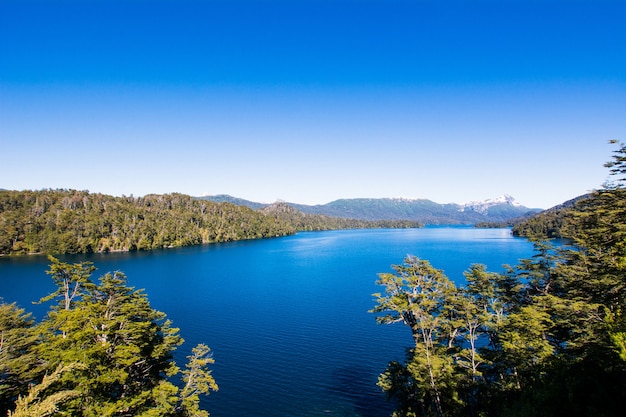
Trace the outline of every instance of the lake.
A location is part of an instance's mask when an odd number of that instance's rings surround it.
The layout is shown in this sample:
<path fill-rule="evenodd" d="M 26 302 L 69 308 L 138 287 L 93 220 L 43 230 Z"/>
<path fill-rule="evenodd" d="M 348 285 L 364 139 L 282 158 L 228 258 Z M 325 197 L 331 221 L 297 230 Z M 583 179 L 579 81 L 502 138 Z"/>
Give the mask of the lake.
<path fill-rule="evenodd" d="M 182 366 L 192 347 L 199 343 L 210 345 L 216 362 L 212 369 L 220 390 L 210 395 L 203 405 L 213 417 L 291 417 L 340 416 L 388 417 L 393 409 L 376 385 L 377 378 L 390 360 L 403 360 L 405 350 L 412 342 L 410 331 L 402 325 L 377 326 L 373 314 L 367 312 L 375 305 L 372 294 L 383 289 L 375 285 L 378 273 L 391 271 L 390 264 L 400 264 L 408 253 L 428 260 L 459 285 L 464 282 L 463 272 L 473 263 L 485 263 L 490 271 L 503 271 L 502 264 L 517 264 L 519 259 L 533 256 L 532 244 L 525 239 L 511 237 L 509 229 L 477 229 L 469 227 L 428 227 L 420 229 L 356 230 L 300 233 L 289 237 L 143 252 L 59 256 L 65 262 L 93 261 L 97 269 L 93 280 L 106 272 L 120 270 L 127 274 L 129 285 L 145 290 L 153 307 L 167 314 L 187 342 L 176 351 L 177 362 Z M 30 304 L 54 290 L 45 255 L 0 259 L 0 296 L 7 302 L 15 302 L 40 319 L 50 306 Z"/>

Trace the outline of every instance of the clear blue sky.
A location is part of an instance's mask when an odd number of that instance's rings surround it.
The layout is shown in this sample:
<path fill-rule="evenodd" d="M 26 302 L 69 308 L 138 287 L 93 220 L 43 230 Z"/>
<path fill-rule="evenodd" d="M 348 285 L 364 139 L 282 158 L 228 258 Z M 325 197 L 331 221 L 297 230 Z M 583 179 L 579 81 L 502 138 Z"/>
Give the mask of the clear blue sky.
<path fill-rule="evenodd" d="M 335 0 L 81 1 L 0 0 L 0 189 L 72 188 L 115 195 L 179 192 L 192 195 L 225 193 L 255 201 L 270 202 L 277 200 L 319 205 L 340 198 L 369 197 L 427 198 L 441 203 L 488 199 L 508 192 L 525 206 L 547 208 L 601 186 L 609 171 L 602 164 L 611 158 L 610 139 L 626 140 L 626 1 L 528 0 Z"/>

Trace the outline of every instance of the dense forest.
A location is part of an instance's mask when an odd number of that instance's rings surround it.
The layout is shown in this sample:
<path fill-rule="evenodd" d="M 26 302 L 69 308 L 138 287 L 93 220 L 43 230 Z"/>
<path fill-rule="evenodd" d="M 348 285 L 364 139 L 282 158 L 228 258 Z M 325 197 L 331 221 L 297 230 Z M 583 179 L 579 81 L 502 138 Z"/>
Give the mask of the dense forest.
<path fill-rule="evenodd" d="M 282 236 L 293 234 L 300 231 L 388 227 L 419 227 L 418 222 L 388 221 L 365 221 L 335 218 L 327 216 L 305 214 L 277 203 L 259 211 L 228 203 L 216 203 L 197 199 L 181 194 L 149 195 L 142 197 L 118 197 L 73 190 L 11 191 L 2 190 L 0 194 L 0 255 L 36 253 L 56 254 L 140 250 L 186 246 L 207 243 Z"/>
<path fill-rule="evenodd" d="M 385 288 L 377 297 L 377 305 L 373 310 L 381 324 L 401 322 L 410 330 L 414 341 L 403 363 L 391 361 L 379 380 L 379 386 L 399 404 L 394 416 L 623 416 L 626 400 L 626 147 L 622 143 L 609 164 L 613 180 L 602 189 L 545 218 L 549 227 L 536 227 L 534 236 L 545 239 L 536 241 L 535 255 L 502 273 L 491 273 L 482 265 L 472 265 L 466 273 L 466 284 L 458 287 L 426 260 L 409 255 L 403 263 L 392 267 L 393 272 L 380 273 L 378 283 Z M 558 236 L 566 238 L 565 245 L 554 246 L 544 237 L 552 234 L 552 227 L 558 228 Z"/>

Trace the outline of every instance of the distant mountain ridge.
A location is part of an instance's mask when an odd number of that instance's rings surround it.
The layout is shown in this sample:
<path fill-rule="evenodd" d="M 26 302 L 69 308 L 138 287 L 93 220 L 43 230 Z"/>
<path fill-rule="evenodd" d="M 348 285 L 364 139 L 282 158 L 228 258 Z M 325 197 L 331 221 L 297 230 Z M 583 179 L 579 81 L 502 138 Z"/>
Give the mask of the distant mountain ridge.
<path fill-rule="evenodd" d="M 481 222 L 502 222 L 513 218 L 528 217 L 543 210 L 524 207 L 511 196 L 506 194 L 498 198 L 461 204 L 452 203 L 446 204 L 440 204 L 427 199 L 383 198 L 365 198 L 339 199 L 323 205 L 308 205 L 292 203 L 284 203 L 304 213 L 311 214 L 319 214 L 336 217 L 364 220 L 407 220 L 416 221 L 426 224 L 473 224 Z M 198 197 L 196 198 L 217 202 L 228 202 L 233 204 L 246 206 L 255 210 L 261 209 L 270 205 L 251 201 L 227 195 L 221 195 Z"/>

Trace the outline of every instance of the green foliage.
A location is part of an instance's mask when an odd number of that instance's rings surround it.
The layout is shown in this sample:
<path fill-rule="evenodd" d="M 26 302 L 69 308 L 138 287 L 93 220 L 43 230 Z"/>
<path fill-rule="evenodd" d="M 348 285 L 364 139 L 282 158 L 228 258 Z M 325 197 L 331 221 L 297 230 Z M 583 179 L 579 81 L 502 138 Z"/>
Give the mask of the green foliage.
<path fill-rule="evenodd" d="M 479 222 L 475 223 L 474 227 L 479 228 L 506 228 L 511 227 L 514 225 L 514 221 L 497 222 L 493 221 L 482 221 L 484 222 Z"/>
<path fill-rule="evenodd" d="M 87 290 L 93 290 L 93 285 L 91 282 L 90 277 L 95 268 L 91 262 L 85 262 L 77 263 L 72 265 L 61 262 L 52 256 L 48 256 L 50 263 L 50 270 L 45 272 L 52 276 L 53 281 L 57 287 L 57 291 L 43 298 L 38 302 L 42 303 L 59 297 L 59 309 L 70 310 L 76 300 L 82 296 Z"/>
<path fill-rule="evenodd" d="M 586 194 L 573 199 L 557 206 L 536 214 L 528 218 L 515 220 L 512 225 L 512 232 L 514 236 L 526 237 L 535 240 L 541 240 L 567 237 L 564 229 L 568 223 L 571 213 L 575 211 L 575 207 L 585 200 L 592 197 L 594 194 Z"/>
<path fill-rule="evenodd" d="M 392 266 L 396 274 L 380 274 L 378 283 L 385 286 L 386 294 L 377 296 L 378 304 L 374 312 L 388 312 L 378 322 L 403 321 L 416 334 L 415 322 L 410 320 L 419 311 L 432 316 L 419 323 L 437 323 L 436 328 L 420 324 L 418 333 L 427 328 L 435 336 L 430 347 L 417 337 L 405 364 L 391 362 L 378 381 L 381 388 L 399 402 L 396 416 L 463 416 L 467 415 L 496 416 L 622 416 L 626 397 L 626 282 L 626 190 L 622 188 L 626 171 L 626 149 L 622 144 L 613 163 L 607 164 L 620 178 L 587 198 L 578 200 L 558 214 L 558 234 L 568 238 L 572 245 L 556 248 L 544 242 L 536 242 L 534 256 L 502 274 L 489 273 L 482 265 L 473 265 L 466 274 L 467 287 L 456 289 L 431 283 L 445 281 L 424 261 L 407 258 L 404 267 Z M 546 222 L 530 223 L 523 226 L 537 237 L 546 235 Z M 437 378 L 437 398 L 433 397 L 434 389 L 423 376 L 428 368 Z M 417 286 L 406 285 L 423 273 L 434 278 Z"/>
<path fill-rule="evenodd" d="M 385 287 L 385 294 L 375 294 L 378 304 L 371 312 L 385 314 L 377 318 L 379 323 L 387 323 L 401 322 L 410 328 L 415 344 L 409 352 L 404 370 L 398 363 L 391 364 L 381 378 L 379 384 L 389 395 L 403 401 L 401 408 L 408 414 L 442 416 L 450 409 L 459 407 L 460 400 L 454 395 L 458 381 L 454 376 L 458 370 L 455 366 L 454 356 L 450 354 L 463 324 L 463 320 L 458 320 L 454 309 L 457 305 L 458 289 L 440 270 L 435 269 L 429 262 L 409 255 L 402 265 L 392 265 L 394 273 L 380 273 L 377 283 Z M 402 381 L 403 386 L 397 387 L 393 385 L 393 381 Z"/>
<path fill-rule="evenodd" d="M 569 212 L 570 208 L 564 207 L 544 211 L 528 219 L 522 221 L 513 225 L 512 232 L 514 236 L 520 236 L 537 239 L 555 238 L 559 238 L 563 237 L 562 230 L 565 218 Z"/>
<path fill-rule="evenodd" d="M 618 311 L 608 323 L 602 313 L 610 310 L 595 299 L 582 300 L 576 282 L 568 275 L 571 265 L 560 257 L 569 252 L 555 252 L 539 244 L 537 256 L 502 274 L 487 272 L 483 265 L 473 265 L 466 274 L 467 284 L 466 288 L 457 288 L 444 276 L 426 262 L 410 256 L 402 266 L 392 266 L 395 272 L 380 274 L 378 283 L 385 286 L 385 294 L 375 294 L 378 303 L 372 312 L 383 313 L 376 318 L 381 323 L 403 322 L 411 331 L 414 340 L 405 363 L 392 362 L 380 377 L 379 386 L 400 404 L 396 416 L 535 415 L 560 415 L 553 405 L 558 403 L 570 411 L 568 415 L 620 415 L 614 412 L 626 399 L 626 390 L 617 381 L 626 377 L 626 364 L 620 357 L 625 351 L 623 317 Z M 593 404 L 595 412 L 586 401 L 590 396 L 599 400 L 603 392 L 612 392 L 609 398 Z"/>
<path fill-rule="evenodd" d="M 33 321 L 30 315 L 13 303 L 9 304 L 2 302 L 0 306 L 0 410 L 7 410 L 18 395 L 25 395 L 28 389 L 28 385 L 35 379 L 38 373 L 35 366 L 37 357 L 34 352 L 38 337 L 33 327 Z"/>
<path fill-rule="evenodd" d="M 181 339 L 164 314 L 151 308 L 145 295 L 126 286 L 126 280 L 123 274 L 116 272 L 102 277 L 99 285 L 81 298 L 71 310 L 52 311 L 45 323 L 44 342 L 41 346 L 40 355 L 50 367 L 58 364 L 79 361 L 87 366 L 83 372 L 75 372 L 65 377 L 65 381 L 76 387 L 81 393 L 80 404 L 70 403 L 77 410 L 81 408 L 83 415 L 98 416 L 109 415 L 114 410 L 132 410 L 135 414 L 155 406 L 155 396 L 165 388 L 161 385 L 163 377 L 176 374 L 177 369 L 171 360 L 172 351 L 181 343 Z"/>
<path fill-rule="evenodd" d="M 418 227 L 417 222 L 369 222 L 314 215 L 305 215 L 292 208 L 286 209 L 279 204 L 259 211 L 228 203 L 217 203 L 204 200 L 197 200 L 183 194 L 148 195 L 144 197 L 117 197 L 72 190 L 13 191 L 0 190 L 0 254 L 46 253 L 51 254 L 143 250 L 186 246 L 207 243 L 285 236 L 300 231 L 382 227 Z"/>
<path fill-rule="evenodd" d="M 609 168 L 613 179 L 605 185 L 607 189 L 611 189 L 624 188 L 626 185 L 626 145 L 616 140 L 610 140 L 609 143 L 614 145 L 618 145 L 620 147 L 613 152 L 613 160 L 606 163 L 605 167 Z"/>
<path fill-rule="evenodd" d="M 619 324 L 615 323 L 615 318 L 612 314 L 608 314 L 605 320 L 609 329 L 609 333 L 611 340 L 615 347 L 616 352 L 617 352 L 622 360 L 626 362 L 626 330 L 625 332 L 626 327 L 623 322 Z M 624 321 L 624 315 L 621 310 L 617 312 L 616 316 L 620 318 L 620 320 Z"/>
<path fill-rule="evenodd" d="M 626 183 L 626 145 L 611 139 L 610 144 L 620 146 L 613 153 L 613 160 L 604 165 L 610 169 L 612 177 L 601 190 L 574 199 L 554 208 L 540 213 L 524 221 L 518 223 L 513 226 L 513 235 L 527 237 L 535 239 L 563 238 L 574 239 L 580 239 L 579 233 L 589 228 L 589 224 L 582 226 L 581 216 L 586 218 L 586 222 L 600 220 L 608 213 L 594 213 L 594 209 L 606 210 L 611 207 L 619 210 L 618 206 L 624 204 L 624 187 Z M 615 228 L 624 224 L 623 218 L 621 223 L 617 221 L 612 223 Z M 618 238 L 623 237 L 623 230 L 621 235 L 614 236 Z M 612 202 L 608 200 L 611 199 L 616 199 Z"/>
<path fill-rule="evenodd" d="M 172 381 L 181 371 L 173 360 L 173 352 L 183 341 L 165 314 L 152 308 L 145 293 L 128 286 L 125 274 L 118 272 L 104 274 L 97 284 L 91 281 L 91 273 L 95 268 L 89 263 L 68 264 L 51 257 L 50 274 L 58 289 L 43 300 L 48 301 L 58 298 L 60 303 L 52 306 L 46 318 L 36 326 L 16 305 L 0 305 L 0 329 L 2 333 L 0 396 L 4 409 L 13 409 L 13 415 L 50 415 L 57 412 L 65 415 L 90 417 L 139 415 L 146 416 L 205 416 L 209 414 L 199 408 L 199 396 L 218 388 L 207 367 L 213 362 L 207 346 L 201 345 L 193 349 L 186 370 L 182 372 L 183 389 L 179 389 Z"/>
<path fill-rule="evenodd" d="M 281 236 L 294 233 L 295 229 L 284 222 L 278 222 L 250 209 L 225 203 L 220 204 L 196 200 L 182 194 L 150 195 L 143 197 L 115 197 L 72 190 L 44 190 L 40 191 L 0 191 L 0 254 L 39 253 L 80 253 L 154 249 L 252 238 Z"/>
<path fill-rule="evenodd" d="M 188 357 L 188 362 L 186 368 L 183 372 L 183 378 L 184 386 L 181 391 L 180 396 L 181 400 L 179 408 L 183 411 L 183 416 L 209 417 L 207 412 L 199 409 L 199 394 L 207 394 L 211 391 L 217 391 L 218 387 L 207 366 L 215 362 L 210 355 L 210 349 L 205 344 L 200 344 L 192 349 L 192 354 Z"/>
<path fill-rule="evenodd" d="M 24 396 L 19 396 L 15 403 L 15 411 L 8 411 L 8 417 L 44 417 L 54 415 L 58 415 L 60 405 L 73 398 L 79 397 L 80 393 L 75 390 L 60 390 L 48 395 L 43 394 L 47 389 L 59 381 L 62 374 L 83 367 L 78 364 L 71 364 L 66 366 L 60 365 L 57 368 L 51 375 L 45 375 L 40 383 L 31 386 L 28 391 L 28 395 Z"/>
<path fill-rule="evenodd" d="M 375 228 L 416 228 L 423 226 L 416 221 L 400 220 L 359 220 L 339 217 L 335 217 L 319 214 L 310 214 L 304 213 L 285 203 L 276 203 L 260 210 L 269 217 L 273 217 L 277 221 L 285 221 L 299 231 L 316 231 L 329 230 L 352 229 Z"/>

